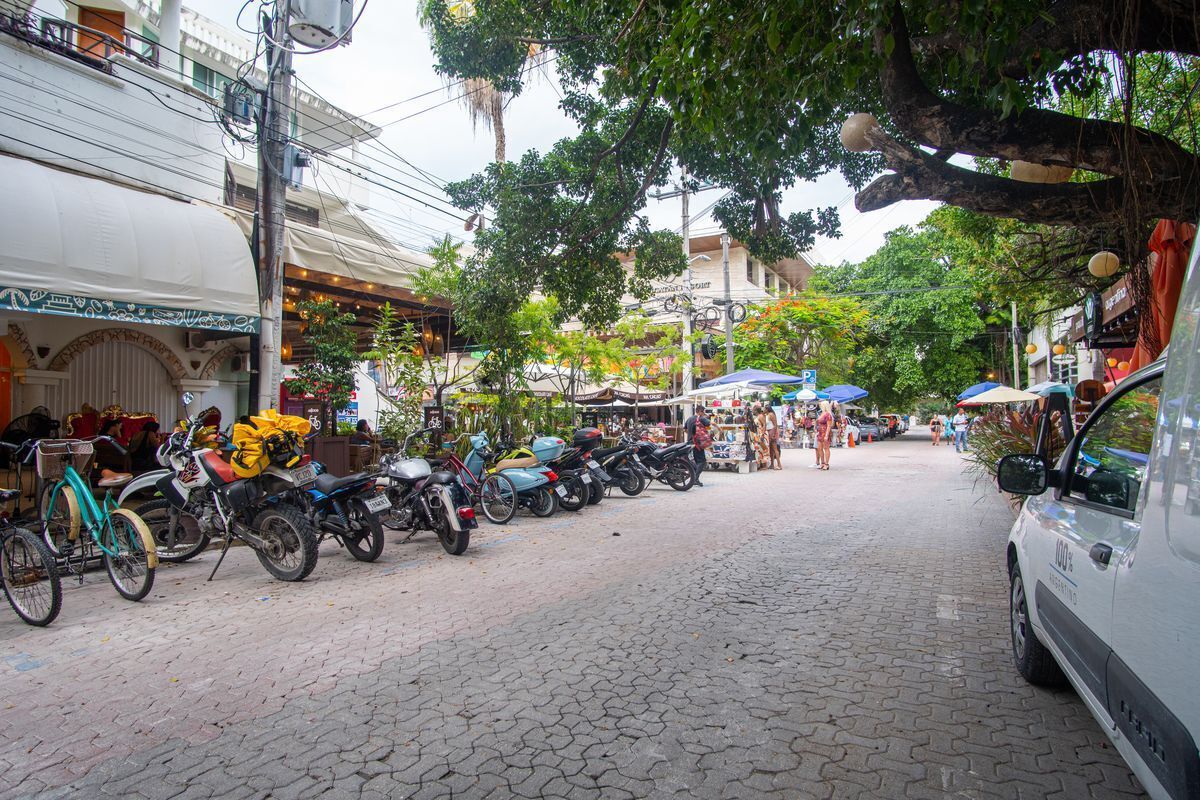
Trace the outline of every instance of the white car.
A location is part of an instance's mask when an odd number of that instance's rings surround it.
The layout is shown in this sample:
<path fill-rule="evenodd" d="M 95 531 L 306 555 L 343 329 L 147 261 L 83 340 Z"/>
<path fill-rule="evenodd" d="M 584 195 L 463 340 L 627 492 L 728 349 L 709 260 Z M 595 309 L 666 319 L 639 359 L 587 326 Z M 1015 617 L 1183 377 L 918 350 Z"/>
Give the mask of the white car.
<path fill-rule="evenodd" d="M 1200 279 L 1194 254 L 1178 308 L 1168 356 L 1122 381 L 1098 406 L 1053 466 L 1039 455 L 1012 455 L 1001 460 L 998 472 L 1002 490 L 1029 495 L 1009 537 L 1007 551 L 1010 591 L 1012 653 L 1019 672 L 1034 684 L 1053 685 L 1067 677 L 1153 798 L 1200 798 L 1200 513 Z"/>

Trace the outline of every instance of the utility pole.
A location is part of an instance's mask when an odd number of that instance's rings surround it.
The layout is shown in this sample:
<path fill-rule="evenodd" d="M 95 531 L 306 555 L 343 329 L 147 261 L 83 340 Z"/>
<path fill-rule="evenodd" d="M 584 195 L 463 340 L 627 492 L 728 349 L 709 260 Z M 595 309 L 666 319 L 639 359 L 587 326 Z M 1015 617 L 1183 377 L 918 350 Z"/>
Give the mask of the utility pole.
<path fill-rule="evenodd" d="M 1012 327 L 1011 331 L 1013 366 L 1013 374 L 1014 388 L 1021 389 L 1022 381 L 1019 372 L 1019 353 L 1018 342 L 1019 344 L 1017 313 L 1017 305 L 1015 301 L 1011 301 L 1011 305 Z"/>
<path fill-rule="evenodd" d="M 729 258 L 729 250 L 731 239 L 728 232 L 724 232 L 721 237 L 724 291 L 724 322 L 726 365 L 726 375 L 730 374 L 735 371 L 734 360 L 733 326 Z"/>
<path fill-rule="evenodd" d="M 270 28 L 266 51 L 267 57 L 268 85 L 259 127 L 258 146 L 258 198 L 261 236 L 259 273 L 260 277 L 261 323 L 257 388 L 257 410 L 278 407 L 280 382 L 282 374 L 281 353 L 283 299 L 283 248 L 284 244 L 286 191 L 284 160 L 289 139 L 291 118 L 292 70 L 291 38 L 288 32 L 291 0 L 275 3 L 275 13 L 272 19 L 263 18 L 262 24 Z M 282 47 L 275 46 L 270 40 L 280 41 Z"/>
<path fill-rule="evenodd" d="M 684 292 L 686 300 L 683 316 L 683 340 L 682 345 L 686 355 L 682 377 L 684 393 L 689 392 L 694 388 L 694 348 L 692 340 L 692 275 L 690 257 L 690 231 L 689 196 L 686 185 L 687 175 L 687 167 L 681 165 L 680 191 L 682 210 L 682 244 L 685 261 Z"/>

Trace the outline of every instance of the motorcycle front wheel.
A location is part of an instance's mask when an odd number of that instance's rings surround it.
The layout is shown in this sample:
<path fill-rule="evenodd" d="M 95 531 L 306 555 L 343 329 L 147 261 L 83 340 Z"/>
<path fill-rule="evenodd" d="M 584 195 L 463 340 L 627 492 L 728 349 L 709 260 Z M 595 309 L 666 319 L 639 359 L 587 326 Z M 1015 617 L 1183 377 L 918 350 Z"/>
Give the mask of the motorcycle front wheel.
<path fill-rule="evenodd" d="M 210 542 L 210 536 L 201 529 L 201 524 L 193 515 L 176 510 L 167 499 L 157 499 L 145 503 L 135 509 L 135 513 L 145 522 L 150 531 L 155 543 L 158 556 L 161 561 L 172 563 L 182 563 L 194 557 L 205 550 Z"/>
<path fill-rule="evenodd" d="M 491 474 L 484 480 L 480 490 L 479 498 L 482 509 L 486 518 L 493 524 L 507 524 L 515 516 L 518 506 L 518 492 L 511 478 L 502 474 Z"/>
<path fill-rule="evenodd" d="M 692 462 L 682 457 L 671 458 L 667 463 L 663 478 L 667 484 L 677 491 L 688 491 L 696 481 L 696 473 L 692 466 Z"/>
<path fill-rule="evenodd" d="M 560 505 L 558 495 L 551 489 L 547 487 L 535 490 L 534 494 L 529 501 L 529 506 L 530 510 L 535 516 L 542 517 L 550 517 L 557 511 Z"/>
<path fill-rule="evenodd" d="M 636 496 L 641 494 L 645 489 L 648 483 L 647 479 L 634 469 L 624 469 L 620 472 L 617 484 L 620 490 L 625 494 L 629 496 Z"/>
<path fill-rule="evenodd" d="M 342 540 L 348 552 L 356 559 L 363 562 L 374 562 L 382 553 L 384 546 L 384 531 L 379 517 L 360 508 L 350 510 L 350 520 L 352 525 L 358 525 L 358 530 L 343 534 Z"/>
<path fill-rule="evenodd" d="M 279 505 L 263 510 L 255 519 L 253 525 L 257 535 L 262 541 L 262 546 L 255 548 L 258 559 L 267 571 L 278 580 L 293 582 L 302 580 L 310 574 L 315 567 L 318 556 L 318 540 L 305 518 L 298 509 L 283 505 Z"/>

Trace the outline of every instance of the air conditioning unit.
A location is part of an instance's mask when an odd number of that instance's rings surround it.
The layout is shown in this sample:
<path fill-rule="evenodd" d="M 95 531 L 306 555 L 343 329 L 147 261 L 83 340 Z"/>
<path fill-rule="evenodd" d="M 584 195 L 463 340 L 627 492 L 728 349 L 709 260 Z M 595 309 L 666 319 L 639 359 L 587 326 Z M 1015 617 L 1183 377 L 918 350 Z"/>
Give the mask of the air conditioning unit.
<path fill-rule="evenodd" d="M 185 334 L 185 350 L 190 351 L 207 351 L 212 349 L 215 342 L 211 342 L 206 331 L 187 331 Z"/>
<path fill-rule="evenodd" d="M 252 372 L 250 355 L 246 353 L 242 353 L 233 357 L 231 361 L 231 371 L 236 374 L 249 374 Z"/>
<path fill-rule="evenodd" d="M 307 46 L 316 48 L 330 46 L 348 31 L 354 20 L 354 0 L 292 0 L 288 30 L 294 39 Z M 350 37 L 345 37 L 338 44 L 347 44 Z"/>

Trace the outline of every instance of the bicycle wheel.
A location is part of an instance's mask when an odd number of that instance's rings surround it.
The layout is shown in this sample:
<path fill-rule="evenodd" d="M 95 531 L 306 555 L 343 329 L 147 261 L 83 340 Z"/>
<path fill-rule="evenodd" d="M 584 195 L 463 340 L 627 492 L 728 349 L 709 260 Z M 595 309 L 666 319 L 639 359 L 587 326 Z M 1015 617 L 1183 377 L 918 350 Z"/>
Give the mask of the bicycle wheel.
<path fill-rule="evenodd" d="M 177 510 L 165 499 L 157 499 L 138 506 L 134 512 L 140 517 L 150 530 L 155 542 L 156 552 L 161 561 L 172 563 L 182 563 L 194 557 L 205 550 L 210 542 L 210 535 L 202 530 L 200 521 L 191 514 Z"/>
<path fill-rule="evenodd" d="M 64 484 L 55 497 L 53 507 L 49 507 L 55 483 L 46 483 L 40 493 L 38 509 L 42 524 L 42 534 L 46 545 L 53 556 L 61 558 L 72 548 L 71 543 L 78 543 L 81 527 L 81 517 L 79 501 L 72 488 Z"/>
<path fill-rule="evenodd" d="M 115 509 L 109 513 L 107 530 L 101 534 L 105 548 L 103 555 L 106 570 L 110 580 L 119 594 L 127 600 L 140 601 L 149 593 L 153 585 L 155 569 L 157 565 L 157 554 L 152 534 L 140 517 L 127 509 Z"/>
<path fill-rule="evenodd" d="M 61 609 L 62 593 L 60 578 L 53 557 L 44 543 L 32 532 L 18 527 L 0 533 L 0 581 L 5 595 L 16 614 L 28 624 L 41 627 L 48 625 L 57 617 Z"/>
<path fill-rule="evenodd" d="M 485 478 L 481 487 L 479 497 L 484 514 L 489 521 L 495 524 L 507 524 L 515 516 L 517 509 L 517 490 L 511 478 L 502 474 L 491 474 Z"/>

